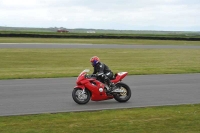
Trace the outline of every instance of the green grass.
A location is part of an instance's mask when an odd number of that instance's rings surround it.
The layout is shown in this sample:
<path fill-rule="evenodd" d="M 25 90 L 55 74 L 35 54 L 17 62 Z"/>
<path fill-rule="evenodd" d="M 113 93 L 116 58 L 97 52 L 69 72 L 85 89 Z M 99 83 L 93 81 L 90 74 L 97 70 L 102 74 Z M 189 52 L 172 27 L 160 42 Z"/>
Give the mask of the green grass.
<path fill-rule="evenodd" d="M 131 74 L 137 75 L 140 74 L 153 74 L 190 73 L 200 73 L 200 49 L 79 49 L 73 48 L 71 49 L 0 49 L 0 79 L 6 79 L 29 78 L 41 78 L 60 77 L 64 77 L 77 76 L 82 70 L 86 68 L 93 69 L 90 64 L 89 60 L 91 56 L 96 55 L 100 57 L 101 61 L 105 63 L 115 72 L 123 71 L 127 71 Z"/>
<path fill-rule="evenodd" d="M 182 41 L 164 40 L 150 40 L 132 39 L 63 39 L 47 38 L 49 39 L 43 38 L 24 38 L 4 37 L 0 37 L 0 43 L 77 43 L 102 44 L 127 44 L 148 45 L 200 45 L 200 41 Z"/>
<path fill-rule="evenodd" d="M 92 69 L 89 60 L 91 56 L 98 55 L 104 63 L 108 64 L 111 69 L 115 72 L 122 71 L 127 71 L 131 74 L 157 74 L 180 73 L 200 73 L 200 49 L 0 49 L 0 79 L 27 78 L 63 77 L 77 76 L 81 70 L 88 68 Z M 30 115 L 18 116 L 0 117 L 0 133 L 81 133 L 131 133 L 199 133 L 200 129 L 200 104 L 194 105 L 167 106 L 159 107 L 138 108 L 117 110 L 107 110 L 95 112 L 67 113 Z M 134 40 L 120 40 L 108 39 L 104 40 L 100 39 L 48 39 L 14 38 L 0 38 L 0 43 L 19 43 L 23 42 L 30 43 L 74 43 L 121 44 L 159 44 L 163 45 L 167 44 L 188 45 L 199 45 L 199 42 L 173 41 Z"/>
<path fill-rule="evenodd" d="M 31 115 L 19 116 L 0 117 L 0 132 L 3 133 L 81 133 L 129 133 L 200 133 L 200 104 L 196 104 L 194 105 L 190 105 L 168 106 L 158 107 L 136 108 L 130 109 L 112 110 L 108 110 L 93 112 L 66 113 L 50 114 Z"/>

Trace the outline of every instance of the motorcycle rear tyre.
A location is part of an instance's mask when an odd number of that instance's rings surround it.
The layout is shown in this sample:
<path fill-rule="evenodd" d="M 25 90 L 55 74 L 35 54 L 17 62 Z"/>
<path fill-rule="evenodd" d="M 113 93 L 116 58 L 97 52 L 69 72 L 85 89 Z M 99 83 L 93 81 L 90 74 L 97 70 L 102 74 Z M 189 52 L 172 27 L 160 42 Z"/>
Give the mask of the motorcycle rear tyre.
<path fill-rule="evenodd" d="M 115 94 L 113 95 L 115 100 L 119 102 L 126 102 L 130 99 L 131 95 L 131 90 L 128 85 L 124 84 L 126 83 L 119 82 L 121 83 L 117 83 L 116 86 L 119 87 L 124 87 L 122 88 L 126 89 L 127 93 L 127 96 L 124 98 L 120 98 L 120 94 Z"/>

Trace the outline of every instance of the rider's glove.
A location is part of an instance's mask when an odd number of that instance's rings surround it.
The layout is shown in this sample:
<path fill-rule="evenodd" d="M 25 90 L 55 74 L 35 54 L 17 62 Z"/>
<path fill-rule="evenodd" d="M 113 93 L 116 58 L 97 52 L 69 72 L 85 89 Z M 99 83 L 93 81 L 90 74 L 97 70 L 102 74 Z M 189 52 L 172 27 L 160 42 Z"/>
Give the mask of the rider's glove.
<path fill-rule="evenodd" d="M 104 75 L 102 74 L 104 73 L 98 73 L 95 75 L 100 76 Z"/>
<path fill-rule="evenodd" d="M 97 74 L 92 74 L 91 77 L 97 77 Z"/>

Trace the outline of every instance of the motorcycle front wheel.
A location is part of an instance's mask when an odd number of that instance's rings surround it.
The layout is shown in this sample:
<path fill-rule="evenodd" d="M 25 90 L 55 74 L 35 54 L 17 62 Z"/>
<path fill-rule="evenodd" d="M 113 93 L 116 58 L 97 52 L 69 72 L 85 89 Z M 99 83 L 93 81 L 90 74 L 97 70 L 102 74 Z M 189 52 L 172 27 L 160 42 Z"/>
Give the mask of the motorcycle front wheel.
<path fill-rule="evenodd" d="M 72 97 L 74 101 L 78 104 L 85 104 L 89 102 L 90 100 L 91 95 L 89 91 L 86 89 L 83 90 L 83 89 L 78 88 L 74 88 L 73 92 L 72 93 Z"/>
<path fill-rule="evenodd" d="M 131 95 L 131 90 L 128 85 L 125 84 L 125 83 L 119 82 L 121 83 L 117 83 L 116 86 L 118 89 L 123 90 L 123 92 L 114 94 L 114 99 L 119 102 L 126 102 L 130 99 Z"/>

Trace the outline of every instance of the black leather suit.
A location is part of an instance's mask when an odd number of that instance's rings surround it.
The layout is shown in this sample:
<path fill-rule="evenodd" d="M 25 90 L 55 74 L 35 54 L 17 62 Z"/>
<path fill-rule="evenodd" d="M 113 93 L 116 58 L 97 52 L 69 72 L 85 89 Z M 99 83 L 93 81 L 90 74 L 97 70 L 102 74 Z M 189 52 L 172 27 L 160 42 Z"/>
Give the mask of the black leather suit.
<path fill-rule="evenodd" d="M 93 74 L 97 74 L 97 79 L 104 83 L 106 83 L 109 87 L 111 84 L 110 79 L 114 78 L 113 77 L 113 73 L 109 68 L 108 66 L 103 63 L 100 62 L 94 66 L 94 70 Z"/>

